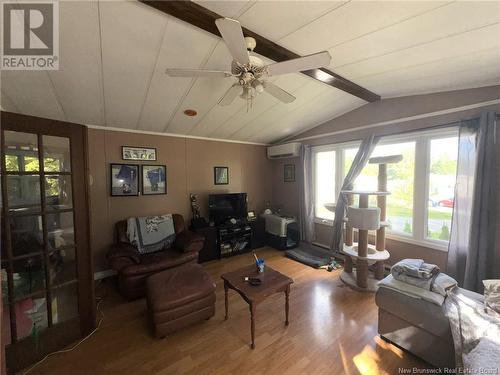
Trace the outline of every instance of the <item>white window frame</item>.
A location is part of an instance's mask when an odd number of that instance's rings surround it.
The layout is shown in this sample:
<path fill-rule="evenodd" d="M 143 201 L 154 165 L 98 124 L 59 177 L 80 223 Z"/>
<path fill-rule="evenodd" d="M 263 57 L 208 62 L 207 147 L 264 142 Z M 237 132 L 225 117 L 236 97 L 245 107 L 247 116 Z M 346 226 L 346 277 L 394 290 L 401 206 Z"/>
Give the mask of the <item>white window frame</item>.
<path fill-rule="evenodd" d="M 448 241 L 427 238 L 428 222 L 428 211 L 430 168 L 430 148 L 431 140 L 453 137 L 458 135 L 458 127 L 447 128 L 428 130 L 396 135 L 386 136 L 381 139 L 377 145 L 385 145 L 397 143 L 411 142 L 415 142 L 415 160 L 414 183 L 412 234 L 405 234 L 398 232 L 393 232 L 387 231 L 386 238 L 422 246 L 442 251 L 448 251 Z M 316 192 L 316 153 L 324 151 L 335 151 L 335 197 L 338 197 L 343 180 L 347 171 L 344 170 L 344 150 L 353 147 L 359 147 L 361 141 L 353 141 L 342 143 L 329 145 L 315 146 L 312 149 L 314 164 L 313 162 L 313 178 L 314 192 Z M 316 201 L 314 204 L 315 215 L 314 222 L 323 225 L 333 226 L 333 220 L 325 219 L 316 216 Z"/>
<path fill-rule="evenodd" d="M 359 147 L 360 143 L 359 141 L 353 141 L 349 142 L 329 145 L 315 146 L 312 149 L 313 171 L 313 186 L 315 196 L 316 194 L 316 185 L 315 187 L 317 173 L 316 162 L 316 155 L 318 152 L 333 151 L 335 152 L 335 200 L 338 196 L 345 176 L 344 165 L 344 149 L 355 147 Z M 326 225 L 333 226 L 333 220 L 321 218 L 316 216 L 316 203 L 314 198 L 314 222 Z M 343 171 L 340 175 L 337 171 Z"/>

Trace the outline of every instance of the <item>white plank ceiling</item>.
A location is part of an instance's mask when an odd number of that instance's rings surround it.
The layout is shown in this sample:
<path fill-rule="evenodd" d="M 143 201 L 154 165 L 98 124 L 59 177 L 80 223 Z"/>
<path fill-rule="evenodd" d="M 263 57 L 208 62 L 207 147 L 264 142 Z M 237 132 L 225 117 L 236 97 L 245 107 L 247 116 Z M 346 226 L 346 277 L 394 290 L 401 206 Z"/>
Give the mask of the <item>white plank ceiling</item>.
<path fill-rule="evenodd" d="M 246 102 L 238 98 L 230 106 L 220 107 L 216 103 L 233 82 L 231 78 L 172 78 L 163 73 L 167 67 L 218 69 L 227 70 L 231 60 L 228 50 L 219 38 L 135 1 L 60 1 L 60 70 L 48 72 L 1 71 L 1 105 L 4 110 L 85 124 L 263 143 L 270 143 L 338 116 L 365 104 L 362 100 L 301 74 L 290 74 L 273 78 L 274 82 L 297 97 L 292 104 L 283 104 L 265 93 L 257 97 L 248 111 Z M 500 2 L 462 1 L 224 1 L 197 1 L 202 5 L 222 15 L 238 19 L 244 26 L 301 55 L 328 49 L 332 56 L 331 70 L 384 97 L 393 97 L 491 85 L 500 83 Z M 182 113 L 187 107 L 198 111 L 197 117 L 187 117 Z"/>

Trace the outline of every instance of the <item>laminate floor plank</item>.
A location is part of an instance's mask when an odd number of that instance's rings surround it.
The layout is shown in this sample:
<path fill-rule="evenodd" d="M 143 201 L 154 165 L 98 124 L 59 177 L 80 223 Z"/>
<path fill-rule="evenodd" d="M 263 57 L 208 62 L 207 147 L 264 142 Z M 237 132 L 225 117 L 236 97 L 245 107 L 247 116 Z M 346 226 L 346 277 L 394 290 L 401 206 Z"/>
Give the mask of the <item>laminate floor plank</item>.
<path fill-rule="evenodd" d="M 284 253 L 267 247 L 258 250 L 258 255 L 266 259 L 266 264 L 293 279 L 290 296 L 290 325 L 285 328 L 285 294 L 273 295 L 257 306 L 256 321 L 256 349 L 250 349 L 250 315 L 247 303 L 234 291 L 229 291 L 229 320 L 224 321 L 224 289 L 220 275 L 253 262 L 253 258 L 250 254 L 204 263 L 203 266 L 216 282 L 216 314 L 213 318 L 173 334 L 162 340 L 155 339 L 150 333 L 147 321 L 145 300 L 126 301 L 116 291 L 113 278 L 106 280 L 97 287 L 97 295 L 105 297 L 101 305 L 104 317 L 101 327 L 94 335 L 70 352 L 53 356 L 32 370 L 31 374 L 72 375 L 117 374 L 121 375 L 140 374 L 168 375 L 173 374 L 305 374 L 309 375 L 328 374 L 364 375 L 369 374 L 398 374 L 398 368 L 430 368 L 426 363 L 379 338 L 377 334 L 377 310 L 373 294 L 356 292 L 343 284 L 339 279 L 340 271 L 317 270 L 284 257 Z"/>

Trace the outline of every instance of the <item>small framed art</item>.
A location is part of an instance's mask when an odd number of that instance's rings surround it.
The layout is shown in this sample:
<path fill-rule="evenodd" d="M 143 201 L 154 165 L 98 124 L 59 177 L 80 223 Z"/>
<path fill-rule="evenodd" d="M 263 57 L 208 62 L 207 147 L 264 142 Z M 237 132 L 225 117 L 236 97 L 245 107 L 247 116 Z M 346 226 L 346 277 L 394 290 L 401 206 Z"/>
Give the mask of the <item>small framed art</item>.
<path fill-rule="evenodd" d="M 152 195 L 167 194 L 167 180 L 166 165 L 142 165 L 142 195 Z"/>
<path fill-rule="evenodd" d="M 214 167 L 214 184 L 217 185 L 225 185 L 229 184 L 229 178 L 228 167 Z"/>
<path fill-rule="evenodd" d="M 284 182 L 295 182 L 295 165 L 293 164 L 285 164 L 284 167 Z"/>
<path fill-rule="evenodd" d="M 157 161 L 157 155 L 156 148 L 139 147 L 127 146 L 122 146 L 122 159 L 125 160 L 148 161 Z"/>
<path fill-rule="evenodd" d="M 112 163 L 110 166 L 110 185 L 111 196 L 139 196 L 139 165 L 129 164 L 116 164 Z"/>

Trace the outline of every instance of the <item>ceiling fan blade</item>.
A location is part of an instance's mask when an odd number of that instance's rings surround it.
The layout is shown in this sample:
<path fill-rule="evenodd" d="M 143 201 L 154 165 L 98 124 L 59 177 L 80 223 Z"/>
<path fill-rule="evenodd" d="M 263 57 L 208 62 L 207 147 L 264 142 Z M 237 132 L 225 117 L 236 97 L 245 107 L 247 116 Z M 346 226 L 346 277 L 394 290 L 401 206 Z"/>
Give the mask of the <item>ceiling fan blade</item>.
<path fill-rule="evenodd" d="M 249 58 L 244 37 L 240 23 L 238 21 L 228 18 L 218 18 L 215 22 L 218 29 L 221 35 L 231 54 L 236 61 L 241 64 L 249 64 Z"/>
<path fill-rule="evenodd" d="M 271 76 L 284 74 L 304 71 L 312 69 L 324 67 L 328 66 L 331 60 L 331 55 L 326 51 L 313 54 L 302 57 L 272 64 L 268 65 L 267 68 L 268 75 Z"/>
<path fill-rule="evenodd" d="M 180 69 L 170 68 L 165 70 L 167 75 L 174 77 L 229 77 L 233 75 L 229 72 L 212 70 L 186 69 Z"/>
<path fill-rule="evenodd" d="M 279 87 L 270 82 L 264 80 L 263 84 L 265 91 L 266 91 L 273 96 L 279 100 L 285 103 L 289 103 L 293 102 L 296 98 L 292 95 Z"/>
<path fill-rule="evenodd" d="M 231 104 L 236 97 L 241 93 L 241 87 L 239 83 L 235 83 L 229 88 L 221 99 L 220 99 L 218 104 L 222 106 L 226 106 Z"/>

